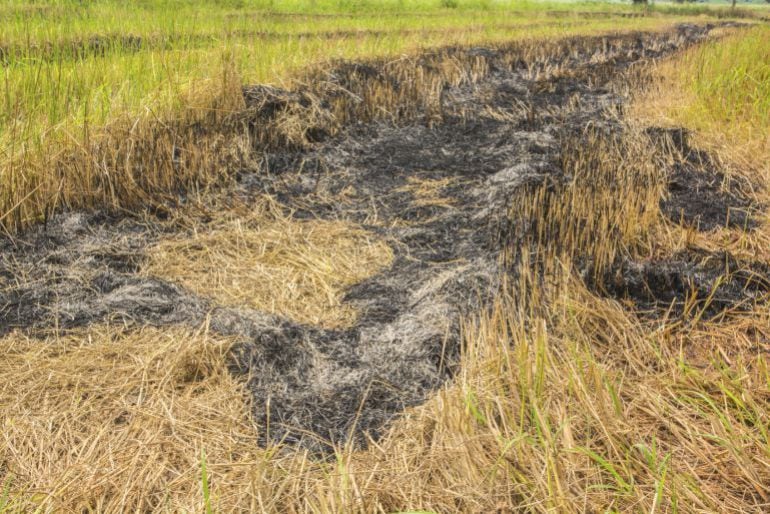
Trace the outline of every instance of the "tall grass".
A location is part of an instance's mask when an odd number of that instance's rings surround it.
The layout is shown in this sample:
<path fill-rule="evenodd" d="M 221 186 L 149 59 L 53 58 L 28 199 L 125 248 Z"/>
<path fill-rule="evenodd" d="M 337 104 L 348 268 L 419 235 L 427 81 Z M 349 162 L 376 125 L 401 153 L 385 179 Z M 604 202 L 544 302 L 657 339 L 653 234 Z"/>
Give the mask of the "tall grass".
<path fill-rule="evenodd" d="M 695 98 L 683 114 L 687 123 L 699 129 L 722 132 L 728 140 L 744 139 L 748 141 L 755 141 L 761 145 L 764 156 L 770 156 L 770 90 L 770 27 L 763 26 L 719 42 L 714 42 L 693 52 L 684 62 L 681 78 L 690 71 L 691 82 L 687 86 Z"/>
<path fill-rule="evenodd" d="M 44 342 L 16 332 L 4 337 L 0 381 L 0 510 L 11 512 L 46 511 L 389 512 L 429 510 L 435 512 L 766 512 L 770 503 L 770 434 L 767 345 L 770 340 L 770 311 L 762 304 L 751 314 L 739 314 L 717 321 L 643 320 L 617 302 L 591 292 L 569 263 L 585 256 L 599 270 L 622 251 L 650 259 L 661 245 L 676 246 L 677 233 L 668 233 L 657 206 L 663 180 L 636 134 L 615 138 L 590 137 L 587 144 L 569 143 L 563 165 L 577 180 L 552 191 L 539 190 L 516 197 L 512 216 L 531 220 L 532 237 L 513 265 L 516 279 L 489 310 L 465 322 L 462 367 L 455 379 L 424 405 L 407 411 L 385 436 L 362 452 L 340 447 L 334 461 L 320 461 L 286 447 L 257 448 L 245 388 L 226 371 L 229 341 L 200 330 L 147 328 L 135 330 L 97 325 L 69 334 L 50 334 Z M 768 226 L 762 226 L 734 245 L 750 249 L 754 259 L 770 260 Z M 711 244 L 723 249 L 728 243 L 710 233 Z M 530 266 L 536 257 L 549 260 L 544 266 Z"/>
<path fill-rule="evenodd" d="M 135 140 L 154 132 L 147 127 L 169 126 L 188 120 L 215 133 L 219 130 L 211 118 L 220 119 L 239 105 L 238 92 L 241 84 L 267 83 L 286 86 L 298 77 L 298 70 L 333 59 L 394 56 L 440 45 L 467 45 L 517 39 L 545 39 L 622 30 L 655 29 L 680 18 L 614 18 L 611 13 L 629 9 L 582 3 L 549 15 L 543 5 L 524 2 L 459 1 L 456 8 L 442 8 L 439 2 L 400 1 L 354 2 L 328 0 L 187 2 L 179 0 L 153 1 L 127 4 L 111 0 L 96 2 L 57 1 L 31 3 L 15 0 L 0 7 L 0 60 L 4 63 L 0 85 L 0 226 L 13 230 L 47 219 L 54 210 L 63 207 L 90 207 L 133 208 L 169 187 L 177 187 L 205 174 L 210 163 L 198 163 L 196 172 L 175 172 L 180 176 L 150 178 L 167 172 L 156 168 L 160 159 Z M 103 164 L 115 160 L 139 162 L 144 178 L 126 177 Z M 98 152 L 118 145 L 116 133 L 128 149 L 106 158 Z M 136 190 L 133 182 L 146 179 L 154 186 Z M 607 17 L 592 17 L 590 11 L 608 11 Z M 106 195 L 98 191 L 106 182 L 112 192 Z"/>
<path fill-rule="evenodd" d="M 697 131 L 701 141 L 740 165 L 758 167 L 770 173 L 770 80 L 770 27 L 761 24 L 747 31 L 742 31 L 692 49 L 660 67 L 656 74 L 657 88 L 641 102 L 640 113 L 650 119 L 662 118 Z M 664 89 L 668 93 L 660 94 Z"/>

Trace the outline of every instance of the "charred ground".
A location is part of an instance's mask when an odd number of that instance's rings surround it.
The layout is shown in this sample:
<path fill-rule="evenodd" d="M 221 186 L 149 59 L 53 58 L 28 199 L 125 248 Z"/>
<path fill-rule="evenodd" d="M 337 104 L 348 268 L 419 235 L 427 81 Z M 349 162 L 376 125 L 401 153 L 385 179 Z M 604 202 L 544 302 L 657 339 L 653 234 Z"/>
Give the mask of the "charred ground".
<path fill-rule="evenodd" d="M 142 274 L 146 251 L 168 234 L 184 234 L 191 227 L 175 219 L 137 218 L 85 213 L 67 213 L 17 239 L 0 242 L 0 336 L 13 330 L 44 331 L 75 328 L 101 322 L 137 325 L 208 325 L 213 331 L 236 338 L 230 370 L 247 378 L 262 441 L 292 441 L 318 451 L 367 433 L 375 437 L 395 414 L 421 401 L 455 373 L 461 350 L 460 320 L 484 307 L 499 291 L 505 260 L 517 246 L 531 244 L 536 226 L 515 218 L 515 204 L 537 201 L 543 190 L 559 191 L 581 180 L 564 170 L 568 154 L 588 133 L 621 141 L 628 135 L 621 108 L 626 98 L 621 78 L 640 63 L 664 56 L 707 37 L 711 27 L 685 26 L 666 33 L 587 38 L 563 46 L 563 51 L 525 59 L 502 48 L 446 49 L 441 56 L 423 56 L 418 64 L 439 78 L 438 64 L 449 58 L 471 66 L 462 79 L 434 84 L 433 96 L 412 95 L 403 76 L 383 62 L 339 65 L 313 88 L 292 92 L 262 87 L 248 88 L 243 95 L 252 112 L 247 124 L 260 151 L 241 161 L 233 186 L 212 194 L 211 205 L 249 205 L 267 193 L 298 219 L 348 220 L 385 239 L 394 251 L 391 267 L 349 289 L 344 299 L 360 313 L 354 327 L 333 330 L 304 325 L 247 307 L 225 307 L 169 281 Z M 598 292 L 629 300 L 649 312 L 685 314 L 683 306 L 691 297 L 706 298 L 718 286 L 705 308 L 713 315 L 763 299 L 770 288 L 770 274 L 766 266 L 693 250 L 652 262 L 638 260 L 632 253 L 621 253 L 598 275 L 578 257 L 575 262 Z M 639 142 L 669 156 L 656 164 L 661 187 L 660 211 L 672 221 L 707 230 L 728 225 L 750 230 L 761 207 L 750 202 L 750 184 L 726 184 L 716 159 L 690 148 L 682 131 L 652 129 Z M 304 119 L 301 129 L 269 135 L 262 129 L 296 119 Z M 401 101 L 366 102 L 369 92 L 400 92 Z M 204 229 L 210 217 L 201 213 L 196 230 Z M 558 232 L 544 246 L 560 247 Z"/>

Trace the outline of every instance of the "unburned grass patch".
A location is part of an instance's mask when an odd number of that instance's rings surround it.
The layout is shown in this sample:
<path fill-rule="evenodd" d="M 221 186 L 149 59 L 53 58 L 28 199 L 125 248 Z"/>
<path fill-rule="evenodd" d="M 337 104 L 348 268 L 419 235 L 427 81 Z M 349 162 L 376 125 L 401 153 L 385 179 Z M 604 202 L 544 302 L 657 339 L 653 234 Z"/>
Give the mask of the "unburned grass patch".
<path fill-rule="evenodd" d="M 0 368 L 0 427 L 0 476 L 9 481 L 11 511 L 130 511 L 143 510 L 196 511 L 202 504 L 199 480 L 199 456 L 204 447 L 212 463 L 232 454 L 247 460 L 254 428 L 249 424 L 246 393 L 226 371 L 225 360 L 230 341 L 198 331 L 185 329 L 158 330 L 149 328 L 135 331 L 101 325 L 64 335 L 52 335 L 41 341 L 16 333 L 2 338 L 3 364 Z"/>
<path fill-rule="evenodd" d="M 407 181 L 407 185 L 401 187 L 396 191 L 409 193 L 413 196 L 412 204 L 419 207 L 438 206 L 451 206 L 455 201 L 450 198 L 446 198 L 443 193 L 443 189 L 454 184 L 456 179 L 449 177 L 436 179 L 426 178 L 410 177 Z"/>
<path fill-rule="evenodd" d="M 298 220 L 281 212 L 278 206 L 267 200 L 255 206 L 215 215 L 216 219 L 205 225 L 193 227 L 190 232 L 162 240 L 149 251 L 145 273 L 176 282 L 197 294 L 214 299 L 221 305 L 249 307 L 289 317 L 299 322 L 337 328 L 351 325 L 356 319 L 355 311 L 341 300 L 346 289 L 386 268 L 393 261 L 393 252 L 386 242 L 371 232 L 342 221 Z"/>
<path fill-rule="evenodd" d="M 565 135 L 561 145 L 561 165 L 564 175 L 528 190 L 524 188 L 518 193 L 522 196 L 511 204 L 509 215 L 511 226 L 507 229 L 511 235 L 509 258 L 516 262 L 527 255 L 527 250 L 535 249 L 534 255 L 539 265 L 548 266 L 578 259 L 580 264 L 594 274 L 600 274 L 609 267 L 625 252 L 637 250 L 648 244 L 648 232 L 658 222 L 659 212 L 658 202 L 663 192 L 663 178 L 661 172 L 654 164 L 654 149 L 649 140 L 637 128 L 622 125 L 614 128 L 619 132 L 611 135 L 606 129 L 588 127 L 582 132 Z"/>

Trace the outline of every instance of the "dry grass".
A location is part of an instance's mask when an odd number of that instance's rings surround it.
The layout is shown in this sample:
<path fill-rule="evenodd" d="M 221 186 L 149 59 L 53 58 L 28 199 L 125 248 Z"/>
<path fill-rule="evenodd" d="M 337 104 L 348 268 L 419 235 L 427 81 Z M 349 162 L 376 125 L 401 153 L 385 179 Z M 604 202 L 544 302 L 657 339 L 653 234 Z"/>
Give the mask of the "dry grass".
<path fill-rule="evenodd" d="M 375 78 L 351 69 L 338 71 L 324 56 L 329 56 L 328 40 L 311 37 L 307 54 L 299 52 L 291 72 L 282 68 L 281 81 L 304 93 L 300 103 L 294 101 L 273 118 L 243 104 L 243 72 L 250 68 L 231 46 L 195 61 L 195 76 L 203 71 L 196 66 L 205 64 L 205 79 L 198 80 L 175 68 L 174 59 L 186 53 L 174 53 L 159 81 L 164 94 L 157 94 L 165 108 L 143 98 L 135 108 L 113 113 L 109 100 L 101 109 L 111 113 L 106 120 L 91 123 L 87 107 L 78 107 L 84 117 L 49 127 L 36 125 L 33 117 L 8 110 L 26 129 L 9 129 L 0 167 L 0 230 L 14 232 L 49 218 L 61 209 L 98 208 L 134 210 L 168 200 L 178 191 L 205 187 L 229 177 L 228 170 L 240 168 L 253 153 L 275 144 L 299 146 L 308 143 L 308 133 L 332 134 L 348 121 L 374 118 L 397 119 L 423 114 L 431 121 L 442 117 L 440 100 L 443 87 L 482 80 L 490 70 L 486 58 L 456 50 L 473 43 L 501 47 L 511 65 L 524 61 L 534 69 L 553 58 L 592 48 L 593 40 L 584 36 L 612 33 L 618 35 L 642 29 L 663 32 L 682 18 L 651 18 L 593 21 L 584 26 L 516 30 L 499 34 L 452 32 L 456 37 L 437 35 L 430 46 L 445 48 L 425 56 L 426 43 L 403 41 L 397 34 L 386 40 L 371 36 L 362 47 L 356 40 L 345 40 L 343 55 L 359 57 L 381 56 L 368 62 L 383 73 Z M 84 60 L 87 71 L 76 66 L 69 72 L 72 77 L 85 76 L 99 85 L 82 85 L 86 93 L 112 90 L 110 85 L 97 83 L 105 67 L 98 56 Z M 292 51 L 280 46 L 249 57 L 281 64 Z M 40 99 L 39 85 L 22 72 L 25 99 Z M 58 112 L 71 101 L 67 96 L 31 110 L 38 112 Z M 62 92 L 56 70 L 43 72 L 51 91 Z M 130 61 L 136 69 L 145 70 L 139 58 L 156 59 L 139 54 Z M 332 104 L 328 112 L 319 111 L 320 99 Z M 311 74 L 304 71 L 312 62 L 321 62 Z M 141 91 L 125 84 L 116 91 Z M 141 85 L 143 70 L 133 82 Z M 116 73 L 123 85 L 126 73 Z M 163 53 L 157 59 L 164 62 L 169 56 Z M 263 45 L 241 45 L 244 49 Z"/>
<path fill-rule="evenodd" d="M 446 197 L 443 193 L 444 189 L 456 183 L 458 179 L 451 177 L 436 179 L 413 177 L 407 178 L 407 185 L 403 186 L 395 191 L 410 193 L 413 197 L 412 204 L 419 207 L 428 207 L 432 206 L 439 207 L 450 207 L 454 201 Z"/>
<path fill-rule="evenodd" d="M 569 178 L 565 184 L 547 184 L 511 203 L 512 232 L 521 236 L 511 242 L 511 259 L 518 263 L 522 259 L 535 258 L 540 269 L 550 272 L 570 262 L 573 257 L 588 257 L 595 275 L 601 275 L 623 254 L 649 246 L 650 231 L 660 220 L 658 201 L 662 194 L 665 181 L 661 171 L 655 164 L 655 150 L 638 128 L 629 126 L 614 137 L 609 137 L 600 130 L 588 129 L 585 134 L 576 135 L 564 142 L 561 167 Z M 538 254 L 530 255 L 525 252 L 531 248 L 539 248 Z"/>
<path fill-rule="evenodd" d="M 690 50 L 659 63 L 653 71 L 651 82 L 633 104 L 632 115 L 654 125 L 684 126 L 695 131 L 695 143 L 723 157 L 727 169 L 749 169 L 766 183 L 770 178 L 770 73 L 770 29 L 764 24 L 746 30 L 722 29 L 718 34 L 721 38 Z"/>
<path fill-rule="evenodd" d="M 755 205 L 767 207 L 770 203 L 770 120 L 767 110 L 770 87 L 770 54 L 766 43 L 770 40 L 770 30 L 765 26 L 756 26 L 749 29 L 721 29 L 717 34 L 720 38 L 658 63 L 649 70 L 644 89 L 631 103 L 630 114 L 643 124 L 653 126 L 683 127 L 691 131 L 690 144 L 696 148 L 707 150 L 716 161 L 725 178 L 724 189 L 729 188 L 729 182 L 736 179 L 749 186 L 745 191 Z M 749 232 L 736 228 L 719 228 L 706 232 L 670 223 L 659 224 L 652 239 L 655 253 L 669 253 L 688 248 L 700 248 L 710 251 L 724 250 L 739 258 L 768 263 L 770 259 L 770 214 L 766 210 L 755 217 L 759 225 Z M 669 152 L 668 159 L 679 158 Z"/>
<path fill-rule="evenodd" d="M 130 332 L 115 328 L 94 326 L 87 331 L 40 341 L 15 334 L 4 338 L 0 385 L 3 430 L 0 440 L 0 469 L 10 487 L 11 511 L 108 512 L 165 509 L 169 511 L 192 511 L 200 509 L 200 459 L 203 448 L 212 462 L 232 455 L 248 461 L 254 430 L 249 424 L 246 397 L 223 365 L 228 341 L 208 337 L 205 333 L 179 329 L 163 331 L 152 329 Z"/>
<path fill-rule="evenodd" d="M 525 273 L 515 287 L 519 299 L 501 298 L 489 315 L 467 325 L 464 368 L 453 384 L 397 424 L 387 438 L 363 452 L 341 451 L 333 463 L 312 462 L 305 454 L 257 449 L 242 390 L 224 369 L 225 341 L 185 330 L 128 332 L 94 326 L 87 334 L 51 338 L 44 345 L 15 334 L 3 340 L 7 364 L 1 369 L 3 441 L 0 463 L 10 481 L 8 511 L 153 510 L 171 512 L 202 510 L 206 503 L 201 482 L 202 453 L 205 449 L 211 505 L 216 512 L 243 510 L 271 512 L 393 512 L 418 508 L 441 512 L 515 512 L 590 511 L 643 512 L 761 512 L 768 506 L 766 484 L 770 482 L 767 380 L 768 315 L 747 323 L 766 327 L 761 334 L 747 335 L 745 319 L 720 329 L 651 330 L 615 302 L 598 298 L 568 275 L 552 276 L 555 285 L 547 290 L 532 287 L 537 278 Z M 687 354 L 696 345 L 699 358 L 694 362 Z"/>
<path fill-rule="evenodd" d="M 16 333 L 2 340 L 5 361 L 0 373 L 3 434 L 0 464 L 9 486 L 7 511 L 116 511 L 120 510 L 199 511 L 209 506 L 216 512 L 397 512 L 422 509 L 434 512 L 763 512 L 770 508 L 770 406 L 768 354 L 770 347 L 770 312 L 766 307 L 716 323 L 696 319 L 643 321 L 618 302 L 598 296 L 571 272 L 569 262 L 581 255 L 599 265 L 615 251 L 649 256 L 659 250 L 646 239 L 666 227 L 655 207 L 639 200 L 660 191 L 657 180 L 634 182 L 623 178 L 649 168 L 633 149 L 638 142 L 633 136 L 608 141 L 594 136 L 583 151 L 605 150 L 607 158 L 589 159 L 577 152 L 565 163 L 581 181 L 557 192 L 566 203 L 558 222 L 534 223 L 535 235 L 520 254 L 515 277 L 489 312 L 466 322 L 462 372 L 423 406 L 407 412 L 385 437 L 363 452 L 341 447 L 333 461 L 319 462 L 291 448 L 256 448 L 257 428 L 250 423 L 244 390 L 226 371 L 227 340 L 183 329 L 127 331 L 107 326 L 36 342 Z M 521 194 L 535 220 L 541 219 L 560 202 L 544 202 L 538 190 Z M 599 250 L 574 244 L 616 219 Z M 637 220 L 636 228 L 618 223 L 620 215 Z M 232 221 L 211 224 L 229 234 Z M 544 256 L 554 260 L 547 266 L 530 265 Z M 614 176 L 605 162 L 627 171 Z M 591 218 L 584 206 L 602 206 Z M 615 184 L 637 187 L 635 195 Z M 202 480 L 205 451 L 206 495 Z M 754 231 L 746 239 L 767 237 Z"/>
<path fill-rule="evenodd" d="M 0 489 L 0 511 L 180 511 L 347 512 L 394 512 L 420 509 L 439 512 L 767 512 L 770 508 L 770 311 L 766 304 L 718 322 L 694 318 L 642 320 L 617 301 L 596 295 L 571 269 L 577 258 L 588 259 L 596 271 L 608 267 L 619 254 L 648 259 L 684 247 L 722 249 L 770 263 L 768 223 L 749 233 L 727 228 L 702 234 L 664 222 L 657 207 L 664 179 L 653 165 L 651 150 L 633 134 L 620 140 L 589 134 L 589 144 L 571 147 L 562 165 L 577 179 L 573 183 L 525 192 L 511 215 L 525 222 L 528 236 L 511 262 L 517 278 L 489 311 L 465 323 L 461 373 L 424 405 L 406 413 L 383 439 L 361 452 L 342 447 L 331 462 L 318 462 L 291 448 L 258 449 L 243 388 L 226 371 L 227 340 L 185 329 L 127 331 L 114 327 L 92 327 L 86 332 L 51 336 L 43 344 L 17 333 L 4 338 L 0 374 L 0 482 L 8 485 L 6 499 Z M 345 276 L 370 273 L 388 252 L 370 235 L 346 225 L 291 222 L 267 208 L 247 216 L 218 219 L 190 238 L 162 242 L 156 252 L 154 264 L 178 277 L 191 276 L 191 288 L 219 284 L 234 303 L 245 302 L 268 281 L 276 295 L 287 282 L 321 290 L 302 293 L 297 301 L 333 299 Z M 335 258 L 362 250 L 356 269 L 346 269 Z M 737 163 L 733 170 L 757 180 L 764 176 Z M 204 461 L 210 493 L 204 494 L 202 475 Z M 233 282 L 244 277 L 260 287 Z"/>
<path fill-rule="evenodd" d="M 143 272 L 178 283 L 197 294 L 211 298 L 221 305 L 245 306 L 289 317 L 299 322 L 331 328 L 351 326 L 357 317 L 354 309 L 342 301 L 345 289 L 390 266 L 394 255 L 388 244 L 373 234 L 346 222 L 315 220 L 299 221 L 284 214 L 274 202 L 266 199 L 251 207 L 218 213 L 216 219 L 204 226 L 195 226 L 190 233 L 164 239 L 148 252 L 148 263 Z"/>

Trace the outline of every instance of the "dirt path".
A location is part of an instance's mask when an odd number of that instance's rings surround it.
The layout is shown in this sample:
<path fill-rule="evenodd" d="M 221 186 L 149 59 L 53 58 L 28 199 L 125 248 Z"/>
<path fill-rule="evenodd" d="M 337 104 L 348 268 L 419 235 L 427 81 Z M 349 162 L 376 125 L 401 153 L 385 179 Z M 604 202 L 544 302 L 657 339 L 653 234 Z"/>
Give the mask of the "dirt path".
<path fill-rule="evenodd" d="M 486 80 L 443 89 L 440 120 L 426 116 L 401 124 L 374 121 L 349 125 L 340 134 L 301 151 L 277 151 L 263 155 L 261 168 L 241 171 L 236 188 L 223 194 L 247 203 L 268 192 L 302 219 L 350 220 L 385 238 L 396 255 L 389 269 L 347 290 L 345 300 L 361 314 L 353 328 L 334 330 L 305 326 L 249 308 L 224 307 L 170 282 L 141 275 L 147 247 L 181 228 L 161 220 L 142 221 L 82 213 L 68 213 L 16 240 L 0 242 L 0 336 L 14 330 L 67 329 L 104 321 L 157 326 L 180 324 L 199 326 L 205 322 L 217 333 L 237 336 L 231 371 L 246 375 L 254 398 L 254 416 L 271 430 L 260 437 L 303 444 L 319 451 L 330 441 L 345 441 L 351 433 L 376 435 L 395 414 L 422 401 L 454 373 L 460 352 L 460 319 L 478 310 L 494 296 L 499 286 L 502 227 L 507 226 L 509 205 L 516 191 L 552 180 L 565 180 L 560 164 L 564 134 L 579 134 L 588 124 L 609 131 L 621 130 L 619 111 L 625 97 L 609 84 L 619 72 L 640 61 L 662 56 L 707 36 L 708 29 L 685 25 L 667 34 L 599 38 L 590 52 L 565 55 L 559 60 L 510 66 L 498 50 L 471 49 L 492 64 Z M 709 213 L 686 202 L 691 190 L 678 184 L 664 207 L 676 218 L 680 201 L 690 219 L 708 214 L 705 226 L 714 227 L 729 208 L 746 208 L 744 197 L 709 190 L 717 201 L 708 202 Z M 692 266 L 704 284 L 711 278 Z M 628 293 L 621 283 L 616 293 Z"/>

